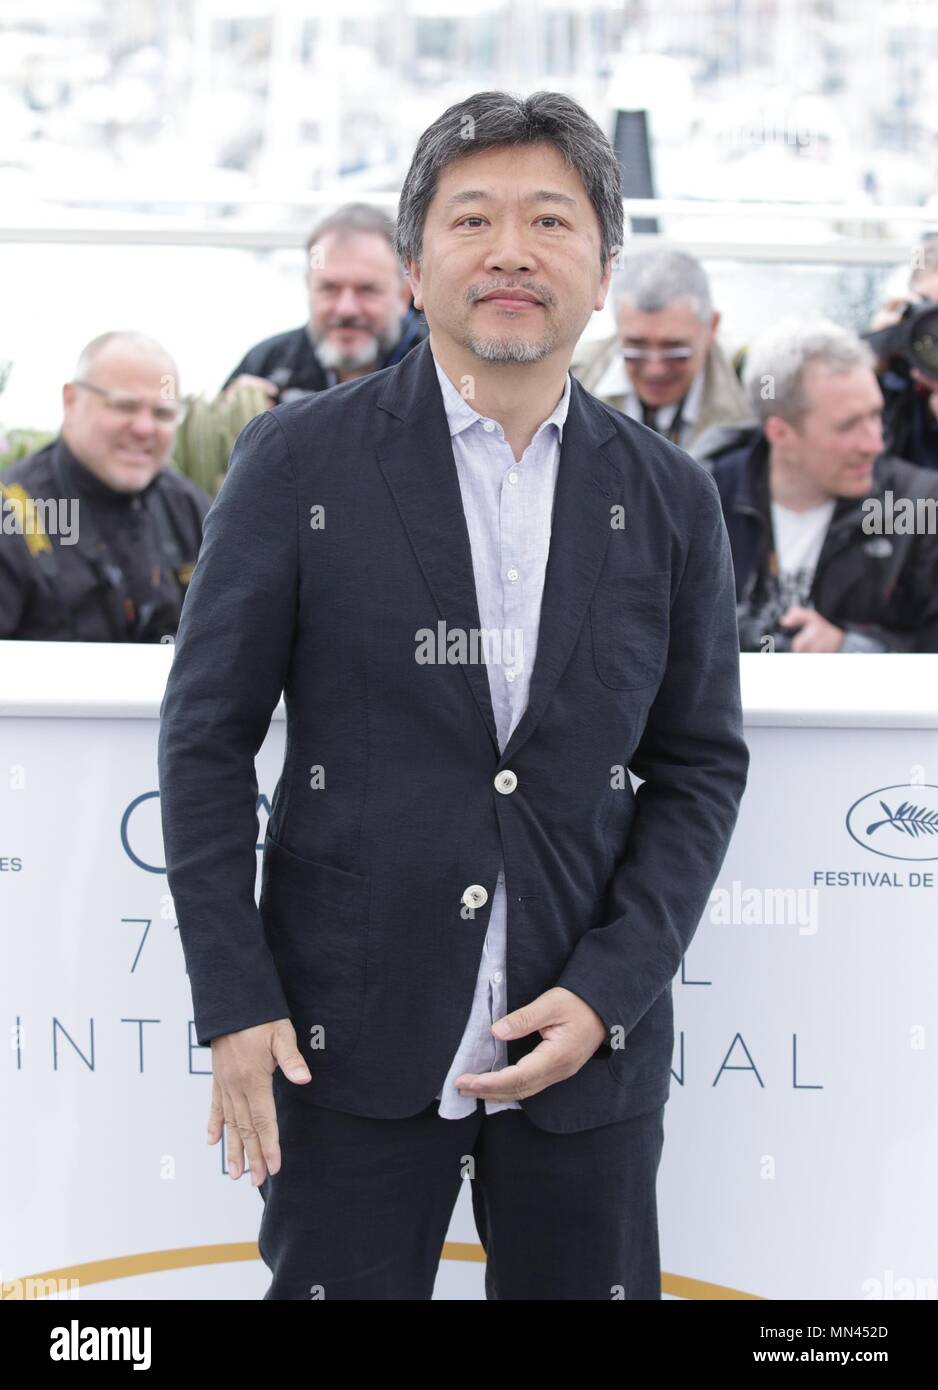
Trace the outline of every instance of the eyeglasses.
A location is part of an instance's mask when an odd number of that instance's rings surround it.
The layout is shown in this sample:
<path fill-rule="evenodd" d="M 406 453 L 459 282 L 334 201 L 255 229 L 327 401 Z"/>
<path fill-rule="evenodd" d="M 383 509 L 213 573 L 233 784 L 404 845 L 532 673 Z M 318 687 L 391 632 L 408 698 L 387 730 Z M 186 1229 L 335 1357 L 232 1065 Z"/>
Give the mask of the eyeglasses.
<path fill-rule="evenodd" d="M 629 347 L 621 349 L 623 358 L 627 360 L 642 361 L 659 360 L 663 362 L 674 362 L 690 358 L 693 354 L 693 349 L 689 347 L 678 347 L 660 350 Z"/>
<path fill-rule="evenodd" d="M 177 424 L 185 414 L 186 406 L 184 402 L 168 402 L 148 406 L 146 402 L 138 398 L 109 390 L 84 380 L 75 380 L 72 384 L 88 390 L 102 397 L 110 409 L 124 418 L 131 419 L 142 409 L 149 409 L 156 423 L 163 425 Z"/>

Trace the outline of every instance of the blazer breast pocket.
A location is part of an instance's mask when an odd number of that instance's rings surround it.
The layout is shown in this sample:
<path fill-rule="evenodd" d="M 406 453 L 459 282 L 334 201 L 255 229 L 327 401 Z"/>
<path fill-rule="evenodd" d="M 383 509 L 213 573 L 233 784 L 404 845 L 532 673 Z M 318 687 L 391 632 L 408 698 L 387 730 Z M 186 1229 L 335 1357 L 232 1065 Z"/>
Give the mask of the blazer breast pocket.
<path fill-rule="evenodd" d="M 665 670 L 668 656 L 670 599 L 670 570 L 604 577 L 599 580 L 590 605 L 590 625 L 595 669 L 600 681 L 608 687 L 619 690 L 638 690 L 660 682 Z"/>
<path fill-rule="evenodd" d="M 370 879 L 332 865 L 299 857 L 268 836 L 265 845 L 259 908 L 264 929 L 290 1009 L 299 1047 L 311 1068 L 334 1063 L 349 1055 L 359 1038 L 364 1007 Z"/>

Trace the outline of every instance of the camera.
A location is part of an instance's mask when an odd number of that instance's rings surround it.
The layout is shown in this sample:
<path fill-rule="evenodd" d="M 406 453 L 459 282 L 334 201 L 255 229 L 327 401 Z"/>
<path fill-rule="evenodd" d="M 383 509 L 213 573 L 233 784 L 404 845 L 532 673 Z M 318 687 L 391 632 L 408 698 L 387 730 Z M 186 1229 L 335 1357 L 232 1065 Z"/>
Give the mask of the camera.
<path fill-rule="evenodd" d="M 782 628 L 779 620 L 788 607 L 775 602 L 756 604 L 746 601 L 737 604 L 737 621 L 740 650 L 746 652 L 756 652 L 764 650 L 763 644 L 767 636 L 772 639 L 772 650 L 779 652 L 791 652 L 791 642 L 803 625 L 793 628 Z"/>
<path fill-rule="evenodd" d="M 924 300 L 918 303 L 907 305 L 899 321 L 887 328 L 860 335 L 880 357 L 901 359 L 907 367 L 914 366 L 926 377 L 938 380 L 938 301 Z"/>
<path fill-rule="evenodd" d="M 277 388 L 277 393 L 271 404 L 282 404 L 313 393 L 309 390 L 288 385 L 292 375 L 292 369 L 288 366 L 273 369 L 269 374 L 268 379 L 272 381 Z"/>

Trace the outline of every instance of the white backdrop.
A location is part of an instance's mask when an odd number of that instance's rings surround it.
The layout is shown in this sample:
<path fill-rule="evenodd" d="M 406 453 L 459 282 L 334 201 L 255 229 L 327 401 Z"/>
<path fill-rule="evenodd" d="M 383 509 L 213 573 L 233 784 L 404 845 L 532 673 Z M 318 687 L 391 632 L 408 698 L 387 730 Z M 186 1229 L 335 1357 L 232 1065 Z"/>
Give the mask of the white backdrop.
<path fill-rule="evenodd" d="M 938 657 L 743 656 L 744 701 L 753 766 L 737 829 L 713 897 L 674 985 L 676 1039 L 658 1194 L 665 1295 L 678 1298 L 938 1298 L 938 1207 L 933 1196 L 938 1131 Z M 209 1148 L 204 1137 L 210 1091 L 210 1053 L 194 1041 L 188 985 L 163 866 L 156 770 L 157 716 L 172 649 L 0 642 L 0 1020 L 5 1038 L 0 1059 L 0 1279 L 5 1297 L 34 1296 L 44 1288 L 87 1298 L 261 1298 L 270 1280 L 255 1247 L 263 1201 L 246 1177 L 234 1184 L 225 1174 L 222 1144 Z M 437 1281 L 437 1298 L 484 1298 L 482 1263 L 467 1190 L 457 1203 Z M 258 759 L 259 849 L 283 754 L 282 705 Z"/>

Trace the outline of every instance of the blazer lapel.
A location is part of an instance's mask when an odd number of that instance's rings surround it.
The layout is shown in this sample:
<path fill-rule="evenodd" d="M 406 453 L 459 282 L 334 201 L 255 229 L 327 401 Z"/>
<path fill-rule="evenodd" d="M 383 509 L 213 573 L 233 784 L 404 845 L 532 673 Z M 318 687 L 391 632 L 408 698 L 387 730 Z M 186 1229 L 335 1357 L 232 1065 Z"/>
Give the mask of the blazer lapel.
<path fill-rule="evenodd" d="M 393 418 L 375 452 L 422 571 L 448 631 L 457 627 L 467 633 L 481 629 L 470 544 L 446 416 L 428 338 L 389 372 L 377 406 Z M 612 507 L 620 498 L 618 473 L 602 449 L 617 431 L 574 377 L 564 429 L 554 499 L 550 547 L 543 590 L 537 649 L 527 705 L 499 761 L 507 762 L 534 731 L 572 653 L 602 566 L 611 531 Z M 467 661 L 461 666 L 498 755 L 498 741 L 486 665 Z"/>
<path fill-rule="evenodd" d="M 467 634 L 481 629 L 470 544 L 446 414 L 428 339 L 424 340 L 387 374 L 386 382 L 377 406 L 394 417 L 376 450 L 380 465 L 425 578 L 447 630 L 459 629 Z M 464 662 L 461 666 L 497 753 L 498 739 L 485 664 Z"/>

